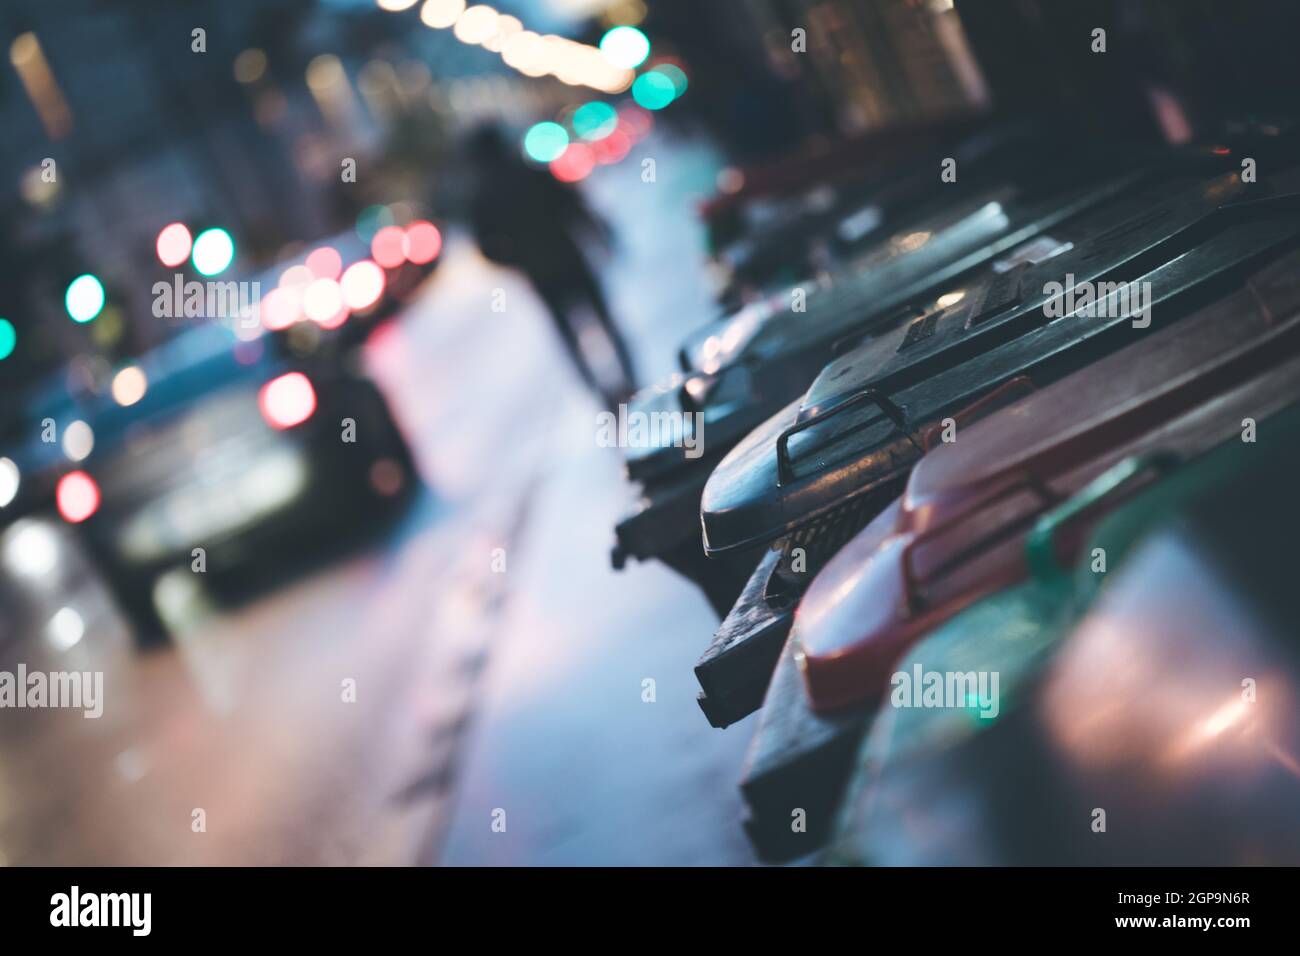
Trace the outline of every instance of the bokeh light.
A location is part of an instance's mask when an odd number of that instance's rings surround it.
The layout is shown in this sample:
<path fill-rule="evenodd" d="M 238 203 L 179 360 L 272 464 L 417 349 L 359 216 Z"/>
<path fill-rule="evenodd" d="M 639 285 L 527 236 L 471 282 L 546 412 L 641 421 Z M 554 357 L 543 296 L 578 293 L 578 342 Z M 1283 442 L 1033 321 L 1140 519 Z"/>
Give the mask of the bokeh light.
<path fill-rule="evenodd" d="M 403 250 L 405 258 L 415 264 L 422 265 L 433 261 L 440 252 L 442 245 L 442 237 L 440 231 L 432 223 L 423 220 L 412 223 L 405 231 Z"/>
<path fill-rule="evenodd" d="M 639 76 L 632 84 L 631 92 L 634 100 L 638 105 L 648 110 L 657 110 L 665 108 L 677 97 L 672 79 L 660 72 L 651 70 Z"/>
<path fill-rule="evenodd" d="M 550 163 L 550 170 L 555 177 L 564 182 L 577 182 L 590 174 L 596 163 L 596 159 L 592 147 L 584 143 L 573 143 L 565 150 L 564 154 Z"/>
<path fill-rule="evenodd" d="M 398 493 L 405 483 L 405 475 L 404 471 L 399 463 L 390 458 L 380 458 L 371 465 L 368 476 L 371 487 L 379 494 L 385 497 L 390 497 Z"/>
<path fill-rule="evenodd" d="M 257 82 L 264 76 L 267 68 L 267 57 L 264 50 L 257 48 L 247 48 L 236 57 L 232 69 L 235 79 L 242 84 L 249 84 Z"/>
<path fill-rule="evenodd" d="M 627 156 L 630 151 L 632 144 L 630 137 L 619 127 L 609 135 L 591 144 L 596 161 L 601 164 L 610 164 L 619 162 Z"/>
<path fill-rule="evenodd" d="M 453 26 L 464 11 L 466 6 L 465 0 L 425 0 L 420 12 L 421 21 L 427 26 L 438 29 L 445 29 Z"/>
<path fill-rule="evenodd" d="M 64 606 L 60 608 L 50 619 L 46 627 L 47 638 L 57 651 L 67 651 L 81 641 L 85 633 L 85 622 L 81 615 L 73 608 Z"/>
<path fill-rule="evenodd" d="M 351 311 L 342 300 L 341 288 L 340 287 L 339 297 L 340 305 L 333 315 L 326 318 L 315 323 L 319 328 L 329 330 L 335 329 L 343 325 L 351 316 Z"/>
<path fill-rule="evenodd" d="M 89 274 L 83 274 L 72 281 L 67 288 L 65 296 L 65 306 L 67 313 L 75 322 L 86 323 L 97 317 L 103 309 L 105 301 L 105 292 L 102 284 L 96 276 Z"/>
<path fill-rule="evenodd" d="M 619 108 L 619 128 L 625 132 L 633 142 L 642 139 L 651 132 L 654 123 L 652 114 L 632 104 L 626 104 Z"/>
<path fill-rule="evenodd" d="M 358 237 L 362 242 L 369 244 L 380 229 L 384 227 L 394 225 L 394 219 L 391 211 L 385 205 L 372 205 L 363 210 L 358 216 L 355 230 Z"/>
<path fill-rule="evenodd" d="M 286 429 L 301 423 L 311 416 L 315 410 L 317 402 L 314 389 L 309 379 L 302 372 L 289 372 L 272 380 L 262 387 L 258 397 L 259 407 L 266 421 L 276 429 Z"/>
<path fill-rule="evenodd" d="M 9 320 L 0 317 L 0 360 L 6 359 L 14 352 L 17 340 L 17 336 L 15 328 Z"/>
<path fill-rule="evenodd" d="M 339 252 L 332 247 L 326 246 L 314 250 L 308 255 L 305 261 L 305 265 L 315 278 L 337 279 L 343 270 L 342 258 Z"/>
<path fill-rule="evenodd" d="M 301 284 L 283 284 L 262 297 L 260 304 L 260 317 L 262 325 L 268 330 L 275 331 L 286 329 L 298 321 L 301 316 L 302 302 L 302 291 L 308 283 Z"/>
<path fill-rule="evenodd" d="M 302 293 L 302 310 L 307 318 L 325 327 L 332 327 L 337 324 L 336 320 L 339 312 L 345 308 L 340 284 L 332 278 L 319 278 L 310 283 Z"/>
<path fill-rule="evenodd" d="M 529 158 L 538 163 L 548 163 L 560 157 L 569 144 L 569 137 L 563 127 L 555 122 L 539 122 L 528 129 L 524 139 L 524 151 Z"/>
<path fill-rule="evenodd" d="M 617 26 L 607 32 L 600 41 L 600 51 L 613 66 L 623 69 L 634 69 L 646 60 L 650 52 L 650 44 L 645 34 L 634 26 Z"/>
<path fill-rule="evenodd" d="M 468 8 L 459 16 L 454 25 L 453 32 L 457 39 L 467 44 L 481 44 L 491 39 L 496 33 L 499 14 L 490 6 L 480 4 Z"/>
<path fill-rule="evenodd" d="M 385 273 L 374 261 L 363 260 L 349 266 L 343 273 L 340 282 L 341 291 L 344 303 L 349 309 L 361 311 L 369 308 L 381 299 L 386 283 Z"/>
<path fill-rule="evenodd" d="M 533 31 L 524 30 L 511 36 L 503 45 L 501 52 L 502 60 L 509 66 L 527 76 L 536 77 L 546 74 L 546 46 L 541 36 Z"/>
<path fill-rule="evenodd" d="M 316 277 L 306 265 L 300 264 L 287 268 L 281 275 L 278 285 L 282 288 L 301 288 L 310 284 Z"/>
<path fill-rule="evenodd" d="M 529 77 L 553 76 L 568 85 L 584 85 L 608 94 L 620 93 L 629 88 L 635 76 L 633 69 L 616 66 L 598 47 L 553 34 L 542 35 L 527 29 L 519 17 L 501 13 L 487 4 L 466 5 L 465 0 L 424 0 L 419 13 L 422 24 L 435 29 L 451 29 L 456 39 L 465 44 L 480 45 L 489 51 L 500 54 L 504 64 Z M 614 58 L 640 63 L 648 55 L 649 45 L 641 31 L 633 30 L 630 34 L 616 33 L 609 42 Z M 408 8 L 407 0 L 381 0 L 381 4 L 396 3 Z"/>
<path fill-rule="evenodd" d="M 730 195 L 737 193 L 744 187 L 745 181 L 744 173 L 736 167 L 725 167 L 718 172 L 715 182 L 719 192 Z"/>
<path fill-rule="evenodd" d="M 246 344 L 258 340 L 264 331 L 260 318 L 260 300 L 240 307 L 235 315 L 230 317 L 230 320 L 224 323 L 239 343 Z"/>
<path fill-rule="evenodd" d="M 215 276 L 226 270 L 232 264 L 235 254 L 234 242 L 228 232 L 220 228 L 210 228 L 199 234 L 194 240 L 192 252 L 192 262 L 196 271 L 205 276 Z"/>
<path fill-rule="evenodd" d="M 114 400 L 123 407 L 134 405 L 142 399 L 147 391 L 147 378 L 144 372 L 137 366 L 125 366 L 115 374 L 111 384 L 111 393 Z"/>
<path fill-rule="evenodd" d="M 19 470 L 16 464 L 7 457 L 0 457 L 0 508 L 5 507 L 11 503 L 17 495 L 21 483 Z"/>
<path fill-rule="evenodd" d="M 7 570 L 17 577 L 32 579 L 44 578 L 54 570 L 59 561 L 60 544 L 57 535 L 46 522 L 36 518 L 20 518 L 3 538 L 3 559 Z"/>
<path fill-rule="evenodd" d="M 82 461 L 89 456 L 94 446 L 94 434 L 92 428 L 85 422 L 81 420 L 74 420 L 65 427 L 62 443 L 63 451 L 69 460 L 76 462 Z"/>
<path fill-rule="evenodd" d="M 572 123 L 575 131 L 580 138 L 589 141 L 597 141 L 606 138 L 618 127 L 618 114 L 613 106 L 603 101 L 593 101 L 580 106 L 573 114 Z"/>
<path fill-rule="evenodd" d="M 374 261 L 385 268 L 397 268 L 405 262 L 405 232 L 397 226 L 387 226 L 377 231 L 371 242 L 371 254 Z"/>
<path fill-rule="evenodd" d="M 518 18 L 510 15 L 503 14 L 497 17 L 492 36 L 483 42 L 484 48 L 493 52 L 501 53 L 506 43 L 515 35 L 523 31 L 523 24 Z"/>
<path fill-rule="evenodd" d="M 394 202 L 387 206 L 391 216 L 391 224 L 404 227 L 414 219 L 414 214 L 411 205 L 405 202 Z"/>
<path fill-rule="evenodd" d="M 656 65 L 652 70 L 666 76 L 674 86 L 675 98 L 680 98 L 686 91 L 689 84 L 687 74 L 676 64 L 664 62 Z"/>
<path fill-rule="evenodd" d="M 37 165 L 29 167 L 20 180 L 19 191 L 23 199 L 32 206 L 43 207 L 50 205 L 60 195 L 61 185 L 57 179 L 50 181 L 46 175 L 43 166 Z"/>
<path fill-rule="evenodd" d="M 192 239 L 190 231 L 183 223 L 174 222 L 164 227 L 159 233 L 156 242 L 156 253 L 162 264 L 168 267 L 175 267 L 181 265 L 189 258 L 192 247 Z"/>
<path fill-rule="evenodd" d="M 91 517 L 99 507 L 100 499 L 100 491 L 94 480 L 85 471 L 74 471 L 62 476 L 56 487 L 56 505 L 61 516 L 70 523 L 79 523 Z"/>

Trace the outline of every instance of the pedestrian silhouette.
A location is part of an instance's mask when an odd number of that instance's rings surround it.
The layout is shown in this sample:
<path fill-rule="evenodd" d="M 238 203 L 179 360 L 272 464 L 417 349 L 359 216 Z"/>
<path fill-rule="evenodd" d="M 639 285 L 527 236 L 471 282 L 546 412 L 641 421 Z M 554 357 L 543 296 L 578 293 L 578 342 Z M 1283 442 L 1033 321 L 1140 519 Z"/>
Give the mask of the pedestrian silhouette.
<path fill-rule="evenodd" d="M 557 180 L 548 170 L 530 167 L 497 126 L 490 124 L 475 131 L 468 141 L 468 154 L 475 167 L 475 185 L 470 208 L 471 225 L 481 251 L 490 261 L 523 271 L 546 306 L 565 347 L 586 384 L 613 405 L 632 392 L 636 383 L 631 355 L 611 315 L 599 282 L 580 240 L 595 240 L 609 250 L 613 237 L 610 228 L 591 210 L 578 190 Z M 618 387 L 605 391 L 579 342 L 579 317 L 585 306 L 608 339 L 623 378 Z"/>

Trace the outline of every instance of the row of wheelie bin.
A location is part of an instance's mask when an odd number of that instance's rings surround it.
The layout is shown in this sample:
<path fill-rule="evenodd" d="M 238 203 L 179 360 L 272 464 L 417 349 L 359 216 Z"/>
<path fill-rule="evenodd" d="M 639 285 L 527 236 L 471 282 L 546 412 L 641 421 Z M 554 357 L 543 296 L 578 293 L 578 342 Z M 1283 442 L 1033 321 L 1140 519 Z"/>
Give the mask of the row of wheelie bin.
<path fill-rule="evenodd" d="M 722 621 L 695 664 L 702 715 L 715 727 L 754 735 L 740 785 L 750 816 L 742 823 L 761 858 L 863 864 L 1300 863 L 1300 590 L 1290 585 L 1300 519 L 1294 483 L 1300 461 L 1300 137 L 1291 123 L 1250 118 L 1182 146 L 1087 145 L 1042 123 L 990 123 L 925 137 L 823 190 L 813 183 L 760 227 L 780 236 L 784 263 L 763 234 L 739 236 L 731 256 L 744 280 L 727 288 L 728 309 L 681 344 L 679 374 L 636 395 L 629 408 L 664 424 L 652 444 L 624 449 L 633 505 L 615 530 L 614 561 L 662 561 L 701 589 Z"/>

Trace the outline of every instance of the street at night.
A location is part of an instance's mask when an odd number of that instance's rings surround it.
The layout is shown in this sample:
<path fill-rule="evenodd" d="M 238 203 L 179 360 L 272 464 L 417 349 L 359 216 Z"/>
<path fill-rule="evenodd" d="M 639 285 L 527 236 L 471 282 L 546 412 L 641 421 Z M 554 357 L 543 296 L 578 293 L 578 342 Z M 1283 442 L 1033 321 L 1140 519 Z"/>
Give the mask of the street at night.
<path fill-rule="evenodd" d="M 484 261 L 465 236 L 452 236 L 439 275 L 366 350 L 366 359 L 413 443 L 426 487 L 407 514 L 350 556 L 285 577 L 275 590 L 225 610 L 190 588 L 177 596 L 178 647 L 141 657 L 71 537 L 51 522 L 40 525 L 58 542 L 67 580 L 51 591 L 38 582 L 22 590 L 23 617 L 8 622 L 7 662 L 106 672 L 107 719 L 87 723 L 77 711 L 33 711 L 4 722 L 3 856 L 8 864 L 407 864 L 454 863 L 647 864 L 745 863 L 754 858 L 733 822 L 741 808 L 734 786 L 746 740 L 712 733 L 693 705 L 694 635 L 711 629 L 708 605 L 661 569 L 645 565 L 620 576 L 609 567 L 610 527 L 626 503 L 616 452 L 591 442 L 597 409 L 579 385 L 555 374 L 564 361 L 527 286 Z M 627 191 L 612 177 L 592 185 L 627 238 L 611 291 L 649 360 L 669 372 L 671 357 L 653 347 L 663 319 L 708 307 L 707 291 L 691 271 L 672 287 L 646 280 L 663 265 L 659 238 L 689 258 L 702 242 L 689 217 L 692 202 L 717 172 L 717 156 L 699 145 L 667 141 L 651 146 L 671 172 L 656 187 Z M 64 648 L 49 624 L 66 607 L 84 623 L 84 635 Z M 491 812 L 501 806 L 511 814 L 508 841 L 490 831 Z M 493 315 L 483 289 L 504 287 L 511 309 Z M 655 707 L 641 703 L 644 678 L 658 682 Z M 191 833 L 193 807 L 207 811 L 207 833 Z M 341 702 L 344 679 L 357 682 L 356 704 Z M 495 548 L 505 549 L 505 572 L 492 571 Z M 586 603 L 594 589 L 605 595 L 598 615 Z"/>
<path fill-rule="evenodd" d="M 767 910 L 811 914 L 817 888 L 851 877 L 875 924 L 1119 932 L 1160 927 L 1231 934 L 1279 922 L 1278 874 L 1300 863 L 1300 607 L 1290 573 L 1300 530 L 1300 101 L 1294 54 L 1300 11 L 1284 0 L 312 0 L 13 0 L 0 15 L 8 56 L 0 96 L 0 648 L 0 896 L 0 911 L 14 927 L 212 940 L 260 922 L 336 944 L 424 926 L 427 900 L 504 899 L 516 925 L 596 914 L 656 930 L 669 910 L 756 927 Z"/>

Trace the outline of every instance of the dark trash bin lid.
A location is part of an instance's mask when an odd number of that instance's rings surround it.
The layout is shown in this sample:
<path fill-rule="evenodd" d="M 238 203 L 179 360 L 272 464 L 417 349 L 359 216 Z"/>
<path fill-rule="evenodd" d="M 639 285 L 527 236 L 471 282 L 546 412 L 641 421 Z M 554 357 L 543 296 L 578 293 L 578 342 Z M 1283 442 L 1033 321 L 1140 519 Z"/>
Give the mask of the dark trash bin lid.
<path fill-rule="evenodd" d="M 921 453 L 921 431 L 942 418 L 960 412 L 1015 376 L 1027 374 L 1040 386 L 1115 350 L 1139 341 L 1218 296 L 1249 263 L 1285 248 L 1300 232 L 1295 194 L 1282 194 L 1300 185 L 1300 170 L 1292 170 L 1270 181 L 1249 186 L 1259 201 L 1238 201 L 1244 188 L 1236 175 L 1217 177 L 1148 206 L 1132 205 L 1094 217 L 1071 251 L 1036 266 L 1022 266 L 1012 273 L 991 273 L 935 299 L 926 315 L 904 327 L 887 332 L 829 364 L 800 401 L 790 404 L 749 435 L 718 464 L 705 487 L 700 514 L 709 553 L 757 546 L 832 513 L 853 497 L 907 473 Z M 1151 327 L 1138 327 L 1113 295 L 1107 309 L 1087 309 L 1076 299 L 1073 313 L 1054 318 L 1043 314 L 1047 302 L 1070 304 L 1052 283 L 1114 280 L 1122 276 L 1130 289 L 1150 289 Z M 1098 220 L 1119 220 L 1103 231 L 1094 231 Z"/>

